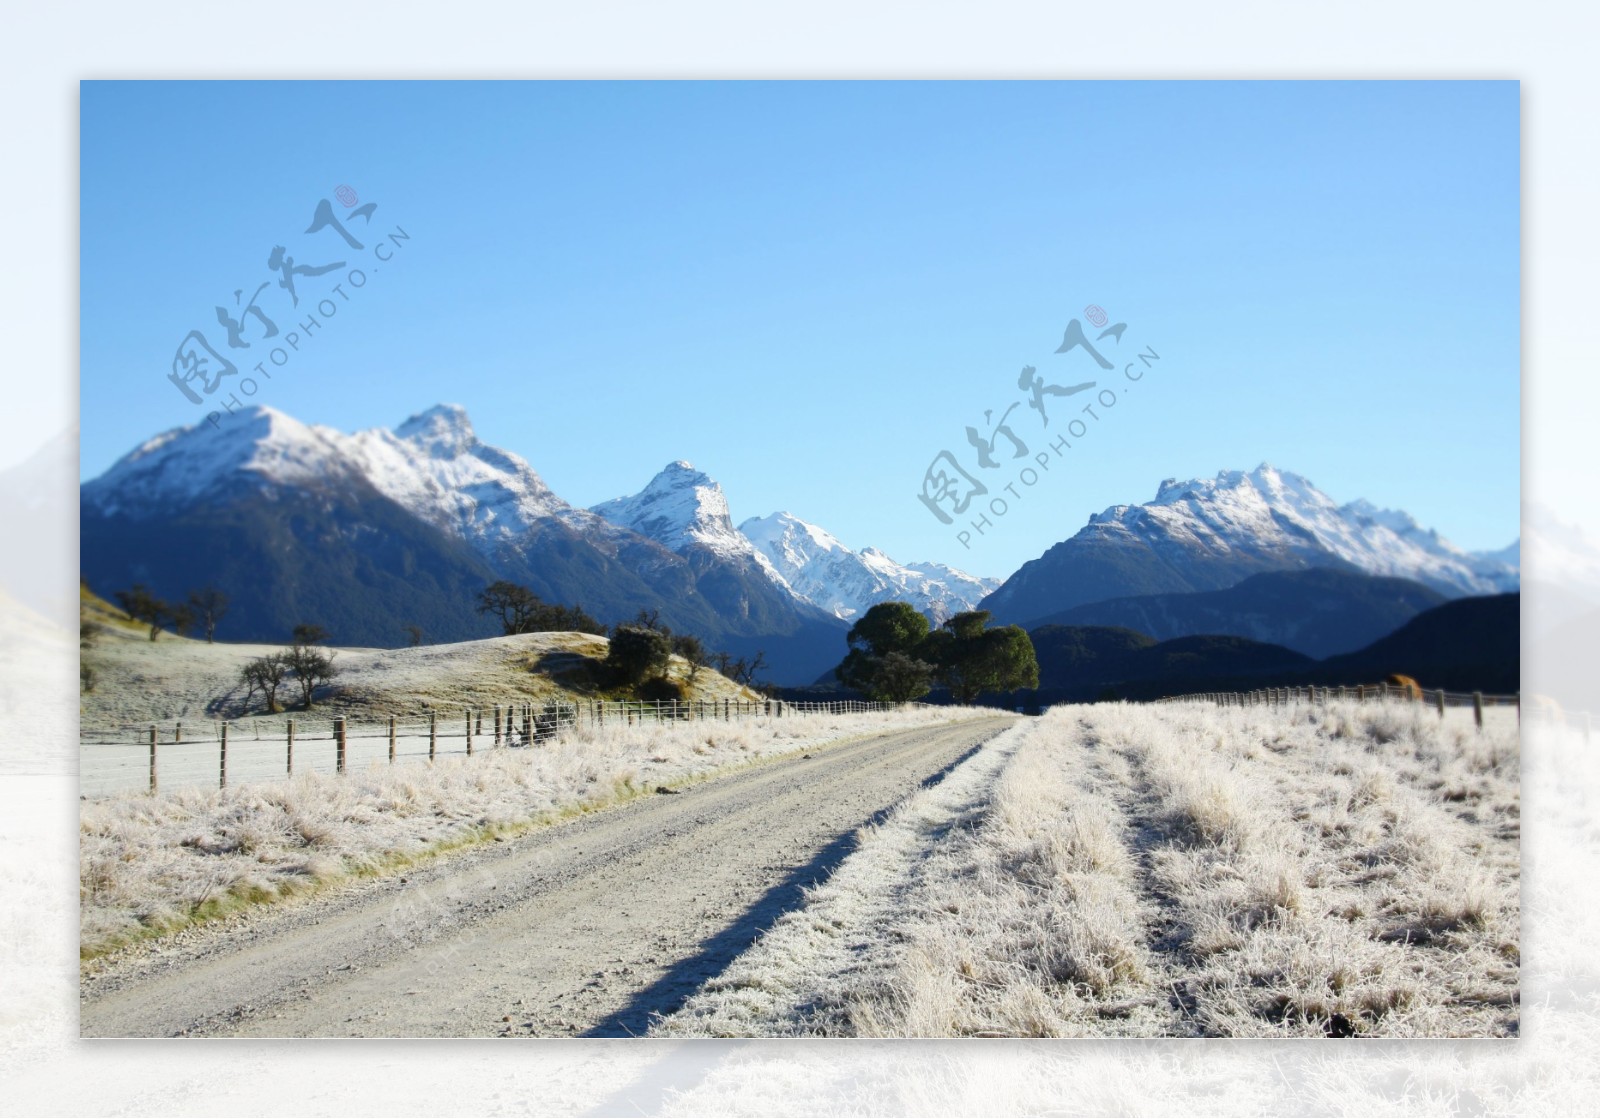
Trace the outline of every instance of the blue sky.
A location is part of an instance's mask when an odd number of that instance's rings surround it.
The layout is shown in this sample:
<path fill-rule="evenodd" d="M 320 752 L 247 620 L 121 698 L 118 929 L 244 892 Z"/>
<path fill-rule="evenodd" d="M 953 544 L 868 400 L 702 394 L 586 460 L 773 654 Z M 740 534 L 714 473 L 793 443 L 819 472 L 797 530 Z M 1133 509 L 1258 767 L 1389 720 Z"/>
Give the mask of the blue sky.
<path fill-rule="evenodd" d="M 737 519 L 787 508 L 854 545 L 1004 576 L 1112 504 L 1148 500 L 1161 480 L 1271 463 L 1305 475 L 1333 496 L 1404 508 L 1467 548 L 1501 547 L 1516 536 L 1519 506 L 1519 91 L 1516 82 L 1300 83 L 86 83 L 82 88 L 82 472 L 91 478 L 147 436 L 205 418 L 167 379 L 177 345 L 194 328 L 225 349 L 213 309 L 273 278 L 266 257 L 281 244 L 304 266 L 346 261 L 338 273 L 296 280 L 305 311 L 354 266 L 369 279 L 249 400 L 346 430 L 391 425 L 440 400 L 465 405 L 481 438 L 524 455 L 562 497 L 586 505 L 640 489 L 665 462 L 686 458 L 722 481 Z M 979 468 L 963 430 L 1021 400 L 1016 375 L 1025 363 L 1064 383 L 1102 377 L 1120 396 L 1041 480 L 965 545 L 916 498 L 933 457 L 947 449 L 996 495 L 1015 474 L 1002 438 L 995 472 Z M 1089 303 L 1127 324 L 1114 375 L 1052 350 Z M 328 230 L 306 235 L 316 204 L 344 183 L 376 206 L 369 226 L 350 218 L 359 253 Z M 1010 420 L 1032 455 L 1048 445 L 1038 415 L 1021 405 Z M 284 332 L 295 330 L 287 294 L 269 286 L 259 302 Z M 1115 379 L 1138 347 L 1161 357 L 1138 384 Z M 1088 399 L 1050 400 L 1053 438 Z M 397 227 L 410 235 L 380 264 L 370 254 Z"/>

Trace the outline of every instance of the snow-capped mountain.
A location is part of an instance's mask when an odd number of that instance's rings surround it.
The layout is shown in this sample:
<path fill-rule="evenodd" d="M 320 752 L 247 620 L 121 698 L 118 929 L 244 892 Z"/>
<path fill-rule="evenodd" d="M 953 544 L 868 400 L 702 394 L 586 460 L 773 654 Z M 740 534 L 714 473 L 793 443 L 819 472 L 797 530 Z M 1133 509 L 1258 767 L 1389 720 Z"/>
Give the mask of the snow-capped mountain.
<path fill-rule="evenodd" d="M 587 527 L 592 518 L 558 498 L 522 458 L 478 442 L 466 412 L 456 405 L 438 405 L 407 419 L 394 430 L 372 429 L 346 434 L 322 425 L 309 425 L 272 408 L 257 406 L 220 417 L 218 422 L 172 430 L 145 442 L 83 488 L 84 498 L 108 516 L 216 498 L 245 487 L 270 492 L 356 481 L 364 482 L 414 516 L 487 552 L 523 536 L 539 521 L 557 516 Z"/>
<path fill-rule="evenodd" d="M 1113 597 L 1223 589 L 1259 572 L 1332 566 L 1418 581 L 1448 595 L 1489 594 L 1518 587 L 1519 571 L 1500 554 L 1469 554 L 1400 511 L 1381 509 L 1363 500 L 1340 505 L 1301 476 L 1264 464 L 1252 471 L 1223 470 L 1214 478 L 1163 481 L 1151 503 L 1115 506 L 1091 516 L 1085 529 L 1026 564 L 983 604 L 1001 620 L 1024 622 Z"/>
<path fill-rule="evenodd" d="M 702 550 L 726 562 L 752 567 L 786 593 L 793 593 L 786 579 L 733 523 L 728 501 L 719 483 L 681 459 L 663 468 L 639 494 L 613 499 L 595 506 L 590 511 L 614 525 L 644 535 L 679 555 L 693 556 Z"/>
<path fill-rule="evenodd" d="M 960 611 L 968 610 L 1000 585 L 1000 580 L 979 578 L 945 565 L 933 563 L 901 564 L 872 546 L 856 553 L 823 529 L 785 512 L 741 522 L 738 530 L 767 558 L 793 592 L 841 619 L 851 620 L 876 603 L 892 600 L 909 601 L 937 624 Z"/>
<path fill-rule="evenodd" d="M 487 636 L 493 626 L 475 611 L 477 591 L 498 578 L 524 584 L 548 601 L 582 606 L 604 623 L 625 620 L 641 610 L 658 610 L 665 623 L 737 654 L 763 648 L 776 679 L 809 682 L 843 656 L 842 623 L 793 596 L 759 553 L 733 529 L 719 487 L 693 471 L 669 468 L 640 501 L 639 531 L 563 501 L 521 457 L 478 441 L 464 410 L 443 404 L 411 417 L 393 430 L 374 429 L 347 434 L 260 406 L 156 436 L 81 488 L 82 572 L 104 594 L 140 581 L 178 600 L 194 587 L 216 584 L 235 600 L 221 629 L 229 639 L 278 640 L 299 620 L 322 623 L 341 643 L 398 644 L 408 623 L 422 626 L 431 641 Z M 678 536 L 663 530 L 674 496 L 690 501 Z M 658 530 L 677 547 L 665 546 L 648 533 Z"/>
<path fill-rule="evenodd" d="M 874 547 L 855 553 L 828 532 L 786 512 L 746 520 L 735 528 L 725 493 L 717 482 L 685 461 L 670 463 L 639 493 L 598 504 L 590 510 L 615 525 L 642 534 L 683 556 L 704 549 L 729 562 L 751 564 L 786 593 L 841 620 L 851 620 L 874 604 L 893 599 L 909 601 L 937 622 L 971 607 L 1000 584 L 998 580 L 984 580 L 940 564 L 901 565 Z"/>

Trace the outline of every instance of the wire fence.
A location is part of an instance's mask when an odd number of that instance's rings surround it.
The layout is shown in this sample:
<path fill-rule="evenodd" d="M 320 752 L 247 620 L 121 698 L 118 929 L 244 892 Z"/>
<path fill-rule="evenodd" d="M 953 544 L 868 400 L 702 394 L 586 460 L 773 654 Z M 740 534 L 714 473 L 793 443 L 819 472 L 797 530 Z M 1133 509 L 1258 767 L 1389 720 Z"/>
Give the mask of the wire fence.
<path fill-rule="evenodd" d="M 1485 709 L 1513 707 L 1521 719 L 1521 695 L 1487 695 L 1481 692 L 1457 693 L 1405 684 L 1383 683 L 1381 684 L 1331 687 L 1301 686 L 1256 689 L 1248 692 L 1205 692 L 1164 698 L 1155 702 L 1210 702 L 1222 706 L 1253 706 L 1285 707 L 1307 704 L 1324 704 L 1334 701 L 1408 701 L 1435 708 L 1442 719 L 1450 708 L 1472 708 L 1476 726 L 1483 727 Z"/>
<path fill-rule="evenodd" d="M 581 726 L 657 726 L 689 722 L 852 714 L 894 710 L 898 705 L 860 701 L 806 702 L 725 699 L 692 701 L 592 701 L 506 704 L 489 707 L 415 712 L 359 720 L 340 715 L 196 722 L 192 720 L 83 729 L 80 738 L 80 794 L 90 797 L 128 790 L 212 786 L 286 778 L 305 773 L 342 773 L 376 764 L 415 764 L 496 749 L 533 747 Z"/>

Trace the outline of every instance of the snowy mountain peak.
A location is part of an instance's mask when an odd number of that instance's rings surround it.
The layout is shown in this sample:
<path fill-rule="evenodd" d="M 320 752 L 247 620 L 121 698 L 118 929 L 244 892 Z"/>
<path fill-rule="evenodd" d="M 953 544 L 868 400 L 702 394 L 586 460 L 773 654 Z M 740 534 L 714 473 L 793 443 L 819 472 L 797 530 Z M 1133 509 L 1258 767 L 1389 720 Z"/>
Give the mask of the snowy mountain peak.
<path fill-rule="evenodd" d="M 395 437 L 415 444 L 440 457 L 451 457 L 465 452 L 478 442 L 465 408 L 451 404 L 439 404 L 410 417 L 394 430 Z"/>
<path fill-rule="evenodd" d="M 83 489 L 84 497 L 104 512 L 149 513 L 225 494 L 339 483 L 371 488 L 421 518 L 488 551 L 525 533 L 535 521 L 553 515 L 572 515 L 574 511 L 554 495 L 523 459 L 477 442 L 464 409 L 442 404 L 409 418 L 395 430 L 372 429 L 350 434 L 302 422 L 272 408 L 256 406 L 161 434 L 133 451 Z"/>
<path fill-rule="evenodd" d="M 733 527 L 728 502 L 720 484 L 684 460 L 669 463 L 636 495 L 621 497 L 593 506 L 591 511 L 614 525 L 640 533 L 678 553 L 692 546 L 706 546 L 721 555 L 754 555 L 751 546 Z"/>
<path fill-rule="evenodd" d="M 892 600 L 908 601 L 938 622 L 973 606 L 1000 584 L 998 580 L 981 579 L 939 564 L 901 565 L 875 546 L 854 552 L 825 530 L 785 512 L 742 522 L 738 530 L 754 545 L 796 594 L 820 608 L 848 621 L 877 603 Z"/>
<path fill-rule="evenodd" d="M 97 478 L 83 486 L 84 497 L 104 512 L 133 512 L 165 504 L 188 504 L 237 482 L 241 478 L 254 478 L 259 483 L 297 483 L 338 474 L 329 461 L 338 459 L 334 443 L 339 433 L 305 424 L 275 409 L 257 405 L 218 415 L 215 420 L 167 430 L 135 448 Z"/>
<path fill-rule="evenodd" d="M 1210 478 L 1163 480 L 1149 505 L 1116 505 L 1090 517 L 1087 532 L 1106 538 L 1125 536 L 1161 542 L 1164 550 L 1175 546 L 1213 556 L 1256 555 L 1265 563 L 1296 565 L 1325 563 L 1332 558 L 1373 574 L 1413 578 L 1453 594 L 1484 594 L 1515 588 L 1520 580 L 1516 566 L 1497 556 L 1477 556 L 1462 550 L 1403 511 L 1381 508 L 1363 499 L 1339 505 L 1306 478 L 1264 462 L 1251 471 L 1225 470 Z"/>

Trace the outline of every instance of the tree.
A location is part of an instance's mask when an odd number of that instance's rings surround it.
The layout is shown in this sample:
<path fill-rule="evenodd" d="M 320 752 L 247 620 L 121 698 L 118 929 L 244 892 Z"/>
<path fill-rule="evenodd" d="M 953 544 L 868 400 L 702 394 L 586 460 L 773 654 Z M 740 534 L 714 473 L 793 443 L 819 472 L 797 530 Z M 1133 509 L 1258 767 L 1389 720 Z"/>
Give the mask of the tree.
<path fill-rule="evenodd" d="M 255 659 L 241 666 L 240 678 L 247 688 L 245 699 L 246 708 L 258 689 L 263 695 L 269 713 L 276 713 L 279 709 L 277 701 L 277 693 L 284 680 L 289 668 L 286 655 L 282 653 L 271 653 Z"/>
<path fill-rule="evenodd" d="M 495 615 L 500 621 L 505 635 L 539 632 L 583 632 L 604 635 L 607 628 L 579 607 L 545 603 L 530 588 L 502 580 L 489 585 L 478 596 L 477 613 Z"/>
<path fill-rule="evenodd" d="M 196 614 L 193 608 L 187 603 L 181 603 L 170 606 L 169 615 L 175 633 L 179 636 L 185 636 L 195 623 L 196 619 Z"/>
<path fill-rule="evenodd" d="M 708 664 L 715 667 L 721 675 L 743 686 L 752 686 L 757 673 L 767 667 L 763 650 L 758 650 L 751 656 L 742 656 L 735 658 L 731 653 L 723 651 L 710 655 L 707 659 Z"/>
<path fill-rule="evenodd" d="M 874 604 L 853 626 L 846 637 L 851 649 L 862 649 L 879 658 L 893 652 L 912 654 L 927 637 L 930 629 L 928 619 L 910 603 L 897 601 Z"/>
<path fill-rule="evenodd" d="M 476 610 L 480 614 L 494 614 L 500 619 L 505 635 L 525 633 L 536 609 L 542 601 L 527 587 L 502 580 L 491 584 L 480 593 Z"/>
<path fill-rule="evenodd" d="M 309 711 L 312 707 L 313 695 L 316 688 L 330 681 L 337 672 L 333 654 L 306 644 L 297 643 L 283 655 L 288 670 L 293 672 L 300 690 L 304 708 Z"/>
<path fill-rule="evenodd" d="M 296 624 L 292 632 L 293 643 L 298 646 L 310 646 L 327 642 L 331 635 L 321 625 L 306 623 Z"/>
<path fill-rule="evenodd" d="M 230 599 L 225 593 L 213 586 L 209 585 L 198 590 L 189 591 L 188 604 L 193 608 L 200 623 L 208 643 L 213 643 L 216 624 L 226 614 Z"/>
<path fill-rule="evenodd" d="M 883 656 L 878 662 L 868 694 L 875 700 L 896 703 L 903 703 L 919 699 L 931 690 L 934 678 L 934 667 L 927 662 L 900 652 L 892 652 Z"/>
<path fill-rule="evenodd" d="M 987 611 L 970 611 L 953 615 L 924 645 L 928 657 L 936 666 L 939 679 L 949 687 L 953 698 L 962 703 L 970 703 L 985 692 L 1003 692 L 1038 686 L 1038 666 L 1032 643 L 1025 631 L 1015 625 L 986 629 L 991 614 Z"/>
<path fill-rule="evenodd" d="M 690 634 L 677 634 L 670 638 L 673 653 L 684 658 L 688 664 L 688 682 L 693 683 L 701 670 L 707 663 L 708 655 L 704 646 L 700 639 Z"/>
<path fill-rule="evenodd" d="M 614 679 L 621 684 L 636 686 L 654 677 L 662 675 L 670 662 L 671 646 L 669 638 L 655 629 L 625 625 L 619 626 L 611 638 L 605 666 Z"/>
<path fill-rule="evenodd" d="M 171 619 L 171 609 L 168 603 L 156 597 L 142 584 L 135 583 L 129 590 L 116 592 L 114 597 L 130 618 L 150 626 L 149 641 L 156 641 L 163 626 Z"/>
<path fill-rule="evenodd" d="M 413 624 L 407 624 L 402 627 L 407 634 L 409 639 L 409 644 L 414 647 L 422 645 L 423 630 L 420 626 Z"/>
<path fill-rule="evenodd" d="M 835 676 L 845 685 L 880 701 L 901 702 L 924 695 L 930 690 L 935 666 L 928 659 L 923 647 L 929 641 L 929 621 L 910 603 L 894 601 L 875 604 L 852 627 L 847 636 L 850 650 L 835 671 Z"/>

